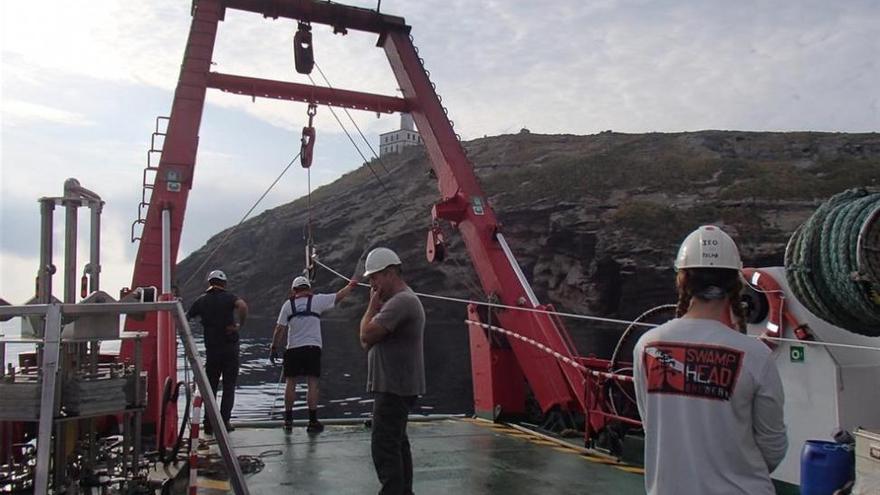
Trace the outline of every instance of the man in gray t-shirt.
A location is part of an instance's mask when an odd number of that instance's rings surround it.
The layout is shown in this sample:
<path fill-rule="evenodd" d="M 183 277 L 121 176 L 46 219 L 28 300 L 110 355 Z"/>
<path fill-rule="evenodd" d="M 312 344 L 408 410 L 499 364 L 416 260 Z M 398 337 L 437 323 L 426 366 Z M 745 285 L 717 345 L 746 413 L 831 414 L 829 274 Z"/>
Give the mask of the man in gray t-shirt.
<path fill-rule="evenodd" d="M 368 351 L 368 367 L 367 390 L 374 395 L 371 442 L 372 459 L 381 485 L 380 494 L 412 494 L 412 463 L 410 446 L 406 430 L 408 415 L 418 396 L 425 393 L 425 378 L 423 348 L 425 317 L 423 308 L 418 298 L 401 277 L 401 260 L 391 249 L 377 248 L 369 253 L 366 260 L 364 277 L 369 280 L 371 287 L 370 301 L 360 323 L 360 340 L 363 348 Z"/>

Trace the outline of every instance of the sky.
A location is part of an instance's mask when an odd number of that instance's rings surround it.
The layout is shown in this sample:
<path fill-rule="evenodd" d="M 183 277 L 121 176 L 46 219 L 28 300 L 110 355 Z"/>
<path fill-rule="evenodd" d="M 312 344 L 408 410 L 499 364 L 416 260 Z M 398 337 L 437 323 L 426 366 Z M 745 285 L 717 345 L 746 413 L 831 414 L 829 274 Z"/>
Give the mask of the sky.
<path fill-rule="evenodd" d="M 536 133 L 670 132 L 718 129 L 793 131 L 877 132 L 880 123 L 880 1 L 775 0 L 734 2 L 709 0 L 559 0 L 555 1 L 383 0 L 381 10 L 405 18 L 452 120 L 464 140 L 513 132 L 525 127 Z M 190 21 L 190 0 L 47 0 L 40 2 L 0 1 L 0 297 L 21 304 L 32 296 L 39 252 L 39 196 L 61 196 L 64 179 L 74 177 L 105 200 L 102 233 L 102 288 L 112 294 L 130 283 L 136 246 L 130 242 L 130 225 L 137 215 L 142 173 L 156 116 L 169 114 Z M 306 120 L 304 104 L 263 100 L 209 91 L 200 131 L 199 150 L 178 260 L 201 246 L 211 235 L 236 224 L 298 151 L 300 130 Z M 293 20 L 270 20 L 251 13 L 229 12 L 219 28 L 212 70 L 231 74 L 310 83 L 294 71 L 292 53 Z M 315 59 L 333 86 L 388 95 L 397 95 L 397 85 L 374 35 L 352 32 L 344 37 L 315 26 Z M 373 156 L 343 112 L 339 114 L 362 150 L 356 151 L 327 108 L 319 108 L 315 123 L 317 131 L 312 187 L 331 182 Z M 306 194 L 305 170 L 293 166 L 253 214 L 291 201 Z M 399 117 L 352 112 L 355 121 L 378 151 L 378 134 L 398 128 Z M 86 264 L 88 217 L 82 212 L 78 267 Z M 56 266 L 61 267 L 62 211 L 56 210 Z M 376 8 L 376 1 L 350 1 L 351 5 Z M 61 278 L 56 276 L 56 295 L 60 296 Z"/>

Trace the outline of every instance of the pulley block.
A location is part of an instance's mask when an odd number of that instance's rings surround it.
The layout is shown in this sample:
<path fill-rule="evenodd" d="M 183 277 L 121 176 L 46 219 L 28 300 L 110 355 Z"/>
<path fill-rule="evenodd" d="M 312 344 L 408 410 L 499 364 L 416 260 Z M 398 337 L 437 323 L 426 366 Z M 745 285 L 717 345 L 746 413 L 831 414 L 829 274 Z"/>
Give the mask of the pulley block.
<path fill-rule="evenodd" d="M 299 22 L 298 29 L 294 36 L 294 49 L 295 67 L 297 72 L 303 74 L 310 74 L 314 66 L 314 57 L 312 39 L 311 26 L 307 23 Z"/>
<path fill-rule="evenodd" d="M 447 249 L 442 231 L 438 225 L 434 225 L 428 232 L 427 236 L 426 251 L 426 256 L 429 263 L 442 262 L 445 260 Z"/>
<path fill-rule="evenodd" d="M 315 137 L 315 130 L 313 126 L 313 120 L 317 110 L 317 105 L 310 103 L 307 110 L 308 120 L 308 125 L 303 128 L 301 142 L 300 160 L 303 168 L 308 168 L 312 165 L 313 152 Z"/>
<path fill-rule="evenodd" d="M 304 127 L 302 133 L 300 158 L 301 164 L 303 168 L 308 168 L 312 165 L 314 143 L 315 139 L 315 129 L 310 126 L 308 127 Z"/>

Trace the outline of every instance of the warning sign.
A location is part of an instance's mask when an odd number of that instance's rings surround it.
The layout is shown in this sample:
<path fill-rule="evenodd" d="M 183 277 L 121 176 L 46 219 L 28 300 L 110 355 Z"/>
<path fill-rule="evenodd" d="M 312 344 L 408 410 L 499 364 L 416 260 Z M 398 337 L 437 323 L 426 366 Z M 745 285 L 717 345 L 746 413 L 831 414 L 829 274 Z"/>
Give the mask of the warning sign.
<path fill-rule="evenodd" d="M 733 393 L 741 369 L 743 356 L 743 351 L 717 346 L 659 342 L 649 344 L 645 347 L 644 358 L 644 365 L 647 378 L 647 392 L 682 395 L 728 401 Z"/>

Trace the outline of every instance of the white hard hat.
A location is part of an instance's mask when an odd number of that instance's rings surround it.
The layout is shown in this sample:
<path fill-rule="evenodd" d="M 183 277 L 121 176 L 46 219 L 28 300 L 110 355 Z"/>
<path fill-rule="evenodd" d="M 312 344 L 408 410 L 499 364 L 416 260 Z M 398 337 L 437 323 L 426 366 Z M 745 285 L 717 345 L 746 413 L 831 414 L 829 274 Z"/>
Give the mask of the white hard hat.
<path fill-rule="evenodd" d="M 227 278 L 224 272 L 220 270 L 213 270 L 208 274 L 207 279 L 209 281 L 215 279 L 223 281 L 227 281 Z"/>
<path fill-rule="evenodd" d="M 308 278 L 303 276 L 299 276 L 294 279 L 292 283 L 291 288 L 295 288 L 306 287 L 311 288 L 311 284 Z"/>
<path fill-rule="evenodd" d="M 368 277 L 372 274 L 383 270 L 389 266 L 402 264 L 400 259 L 396 253 L 390 249 L 382 247 L 374 249 L 368 253 L 365 263 L 365 267 L 364 278 Z"/>
<path fill-rule="evenodd" d="M 691 268 L 721 268 L 742 270 L 742 263 L 738 249 L 732 238 L 717 226 L 707 225 L 700 227 L 687 236 L 681 245 L 674 265 L 676 270 Z"/>

